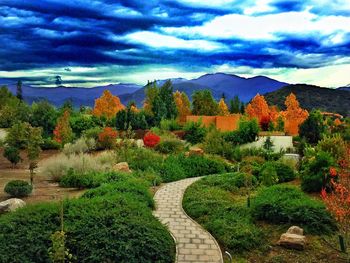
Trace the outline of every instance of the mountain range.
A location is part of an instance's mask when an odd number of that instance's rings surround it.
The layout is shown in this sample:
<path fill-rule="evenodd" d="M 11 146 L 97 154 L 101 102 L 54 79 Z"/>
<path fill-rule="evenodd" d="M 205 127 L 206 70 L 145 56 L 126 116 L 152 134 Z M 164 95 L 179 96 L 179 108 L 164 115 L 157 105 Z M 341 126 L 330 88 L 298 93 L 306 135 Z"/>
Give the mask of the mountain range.
<path fill-rule="evenodd" d="M 322 108 L 326 110 L 340 112 L 346 112 L 344 108 L 348 108 L 350 101 L 348 101 L 350 85 L 345 86 L 337 89 L 329 89 L 305 84 L 291 85 L 263 76 L 258 76 L 250 78 L 246 78 L 235 75 L 222 73 L 216 73 L 212 74 L 206 74 L 196 79 L 175 78 L 171 79 L 174 91 L 178 90 L 187 94 L 191 100 L 192 93 L 198 90 L 210 89 L 215 99 L 218 100 L 224 95 L 227 101 L 237 95 L 243 102 L 249 102 L 257 93 L 262 94 L 267 94 L 267 98 L 272 104 L 276 104 L 283 108 L 284 99 L 290 92 L 294 92 L 300 100 L 301 105 L 308 109 L 315 108 Z M 104 86 L 99 86 L 91 88 L 77 87 L 33 87 L 24 83 L 23 88 L 23 95 L 25 100 L 29 103 L 44 99 L 57 106 L 61 105 L 67 100 L 71 100 L 74 106 L 78 107 L 82 105 L 93 107 L 95 99 L 101 96 L 104 90 L 108 89 L 113 94 L 119 96 L 122 103 L 126 105 L 129 101 L 134 100 L 138 106 L 141 106 L 145 97 L 145 86 L 134 84 L 112 84 Z M 0 79 L 0 86 L 6 85 L 12 93 L 16 94 L 16 80 Z M 164 84 L 166 80 L 156 80 L 157 85 L 160 86 Z"/>
<path fill-rule="evenodd" d="M 187 94 L 190 99 L 192 95 L 196 90 L 210 89 L 215 99 L 220 99 L 224 93 L 226 99 L 231 99 L 237 94 L 242 101 L 247 102 L 258 93 L 262 94 L 274 91 L 284 86 L 288 85 L 288 83 L 281 82 L 267 77 L 261 76 L 246 78 L 224 73 L 216 73 L 214 74 L 207 74 L 195 79 L 190 80 L 182 78 L 177 78 L 171 79 L 174 91 L 178 90 Z M 99 86 L 91 88 L 75 87 L 33 87 L 24 83 L 22 88 L 25 101 L 31 102 L 45 99 L 57 106 L 62 105 L 66 100 L 70 99 L 75 106 L 79 107 L 80 105 L 93 106 L 96 98 L 100 97 L 105 89 L 110 90 L 112 94 L 119 96 L 123 104 L 127 104 L 128 101 L 134 100 L 138 106 L 141 106 L 145 97 L 145 86 L 134 84 L 112 84 L 105 86 Z M 12 93 L 16 93 L 16 80 L 0 79 L 0 85 L 6 85 Z M 164 84 L 166 80 L 157 80 L 157 85 L 160 86 Z"/>

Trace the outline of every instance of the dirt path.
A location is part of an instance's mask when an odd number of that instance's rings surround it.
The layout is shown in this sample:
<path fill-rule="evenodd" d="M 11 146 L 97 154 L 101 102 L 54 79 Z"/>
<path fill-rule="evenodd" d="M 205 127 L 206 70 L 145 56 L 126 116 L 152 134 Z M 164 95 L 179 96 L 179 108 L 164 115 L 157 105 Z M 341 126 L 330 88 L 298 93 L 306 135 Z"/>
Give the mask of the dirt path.
<path fill-rule="evenodd" d="M 50 151 L 43 151 L 41 154 L 38 166 L 38 172 L 35 176 L 34 181 L 34 188 L 33 193 L 29 196 L 22 199 L 28 203 L 33 203 L 45 201 L 50 201 L 59 200 L 63 197 L 73 197 L 81 195 L 83 191 L 69 188 L 60 188 L 57 183 L 50 182 L 50 178 L 46 175 L 39 171 L 45 161 L 45 160 L 59 153 L 57 151 Z M 29 177 L 28 162 L 25 157 L 25 153 L 20 153 L 23 161 L 14 168 L 13 169 L 11 163 L 7 159 L 3 157 L 3 151 L 4 150 L 0 149 L 0 201 L 10 198 L 3 190 L 5 186 L 9 181 L 14 180 L 22 180 L 29 181 Z"/>

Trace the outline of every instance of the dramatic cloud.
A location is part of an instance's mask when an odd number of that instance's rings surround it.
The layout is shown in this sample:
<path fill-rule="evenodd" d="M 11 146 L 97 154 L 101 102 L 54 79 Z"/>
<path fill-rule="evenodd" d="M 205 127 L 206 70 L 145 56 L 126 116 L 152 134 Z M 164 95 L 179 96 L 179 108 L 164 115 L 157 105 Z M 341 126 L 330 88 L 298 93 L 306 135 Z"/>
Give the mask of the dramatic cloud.
<path fill-rule="evenodd" d="M 305 82 L 327 86 L 338 86 L 350 83 L 349 72 L 350 58 L 350 2 L 346 0 L 327 1 L 323 0 L 250 0 L 246 1 L 228 0 L 180 0 L 154 1 L 124 0 L 115 1 L 107 0 L 83 1 L 40 0 L 40 4 L 33 0 L 2 0 L 0 8 L 0 34 L 2 42 L 0 46 L 0 77 L 15 79 L 20 78 L 31 84 L 40 85 L 53 85 L 55 75 L 61 75 L 65 85 L 78 86 L 90 86 L 114 82 L 135 82 L 141 84 L 156 78 L 185 77 L 191 78 L 205 73 L 219 71 L 250 76 L 256 74 L 262 74 L 292 83 Z"/>

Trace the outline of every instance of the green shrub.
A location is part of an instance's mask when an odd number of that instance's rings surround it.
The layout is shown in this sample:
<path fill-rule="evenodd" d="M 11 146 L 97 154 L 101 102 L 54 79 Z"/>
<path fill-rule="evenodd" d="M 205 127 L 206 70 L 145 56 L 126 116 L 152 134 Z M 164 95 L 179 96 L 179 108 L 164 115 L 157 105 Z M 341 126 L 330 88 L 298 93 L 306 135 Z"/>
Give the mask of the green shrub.
<path fill-rule="evenodd" d="M 288 182 L 294 180 L 296 176 L 294 170 L 289 166 L 281 162 L 274 162 L 274 168 L 277 173 L 279 183 L 286 182 Z"/>
<path fill-rule="evenodd" d="M 214 129 L 207 134 L 203 143 L 203 147 L 206 153 L 215 154 L 222 156 L 227 159 L 231 160 L 235 159 L 234 149 L 231 144 L 225 141 L 224 134 Z"/>
<path fill-rule="evenodd" d="M 263 239 L 262 231 L 258 227 L 254 225 L 249 209 L 245 205 L 237 204 L 233 197 L 231 192 L 237 191 L 237 187 L 241 185 L 241 179 L 246 175 L 239 173 L 227 174 L 209 176 L 200 180 L 192 185 L 186 190 L 183 201 L 183 206 L 186 213 L 202 225 L 215 237 L 223 248 L 235 253 L 240 253 L 261 246 Z"/>
<path fill-rule="evenodd" d="M 320 192 L 324 188 L 330 188 L 330 183 L 329 168 L 335 165 L 335 161 L 329 153 L 323 152 L 318 152 L 315 157 L 303 163 L 303 169 L 301 175 L 301 187 L 303 191 L 310 192 Z"/>
<path fill-rule="evenodd" d="M 150 149 L 138 148 L 134 148 L 136 149 L 129 149 L 126 158 L 124 158 L 121 154 L 118 156 L 122 158 L 117 161 L 127 161 L 131 169 L 136 170 L 142 170 L 144 171 L 148 169 L 152 169 L 157 172 L 160 171 L 162 164 L 163 160 L 163 156 L 158 153 L 155 152 Z"/>
<path fill-rule="evenodd" d="M 43 142 L 41 145 L 41 149 L 44 150 L 57 150 L 61 148 L 61 147 L 60 143 L 59 143 L 54 140 L 50 138 L 45 138 L 44 137 Z"/>
<path fill-rule="evenodd" d="M 195 144 L 203 142 L 207 132 L 207 129 L 203 126 L 201 121 L 197 122 L 187 122 L 185 126 L 184 125 L 184 130 L 186 133 L 184 137 L 184 139 L 192 144 Z"/>
<path fill-rule="evenodd" d="M 88 139 L 94 139 L 96 142 L 98 139 L 98 137 L 101 132 L 102 132 L 102 128 L 100 127 L 94 127 L 83 131 L 83 136 Z"/>
<path fill-rule="evenodd" d="M 115 182 L 104 184 L 97 188 L 88 190 L 83 194 L 82 198 L 89 198 L 89 199 L 97 197 L 112 197 L 116 195 L 126 196 L 130 196 L 134 199 L 146 204 L 149 208 L 154 208 L 154 201 L 150 192 L 146 184 L 139 181 L 130 179 L 126 180 L 122 177 L 120 177 L 120 180 Z"/>
<path fill-rule="evenodd" d="M 104 173 L 95 172 L 93 171 L 85 173 L 81 173 L 77 172 L 72 169 L 69 169 L 67 173 L 61 179 L 59 183 L 61 187 L 69 187 L 82 189 L 87 188 L 94 188 L 99 186 L 103 183 L 107 181 L 107 178 L 106 178 Z"/>
<path fill-rule="evenodd" d="M 244 144 L 255 141 L 259 131 L 259 125 L 256 119 L 249 120 L 242 118 L 239 122 L 239 126 L 238 130 L 230 132 L 225 133 L 225 140 L 235 146 L 238 145 Z"/>
<path fill-rule="evenodd" d="M 262 184 L 269 186 L 278 183 L 288 182 L 293 180 L 294 178 L 295 180 L 295 175 L 294 170 L 287 165 L 281 162 L 279 162 L 273 161 L 275 162 L 269 161 L 271 162 L 265 162 L 260 168 L 259 176 L 260 180 L 266 182 Z"/>
<path fill-rule="evenodd" d="M 5 187 L 4 190 L 6 193 L 14 197 L 25 197 L 31 194 L 33 187 L 28 182 L 20 180 L 14 180 L 9 182 L 8 182 Z"/>
<path fill-rule="evenodd" d="M 149 183 L 149 186 L 156 186 L 160 185 L 163 181 L 161 176 L 156 172 L 152 169 L 148 169 L 144 171 L 139 170 L 133 171 L 133 175 L 137 178 L 143 179 Z"/>
<path fill-rule="evenodd" d="M 179 157 L 172 155 L 170 155 L 164 162 L 160 171 L 160 174 L 164 182 L 168 182 L 175 181 L 186 178 L 187 176 L 185 169 L 184 169 L 179 161 Z"/>
<path fill-rule="evenodd" d="M 4 149 L 4 151 L 3 156 L 9 160 L 12 164 L 14 166 L 19 163 L 23 159 L 20 156 L 20 152 L 18 148 L 11 146 L 6 146 Z"/>
<path fill-rule="evenodd" d="M 252 201 L 252 215 L 258 220 L 263 220 L 268 222 L 277 224 L 282 223 L 294 224 L 299 225 L 305 229 L 307 233 L 318 234 L 325 234 L 335 229 L 334 221 L 322 202 L 314 200 L 309 197 L 297 188 L 298 187 L 283 185 L 275 185 L 270 187 L 261 189 Z"/>
<path fill-rule="evenodd" d="M 337 134 L 329 137 L 325 137 L 320 141 L 319 141 L 316 147 L 316 151 L 320 152 L 322 151 L 330 154 L 335 160 L 339 160 L 345 157 L 347 149 L 347 146 L 345 142 L 339 134 Z"/>
<path fill-rule="evenodd" d="M 126 182 L 124 177 L 118 177 L 119 181 L 110 185 L 105 184 L 95 189 L 87 191 L 82 198 L 69 200 L 64 202 L 64 227 L 67 237 L 66 246 L 75 257 L 77 262 L 173 262 L 175 257 L 175 248 L 173 239 L 164 226 L 156 219 L 152 215 L 150 207 L 153 207 L 153 201 L 146 187 L 134 181 Z M 51 244 L 50 237 L 52 233 L 60 229 L 60 209 L 57 203 L 30 205 L 15 212 L 0 216 L 0 262 L 10 263 L 50 262 L 48 250 Z M 14 247 L 21 247 L 20 250 L 10 249 Z"/>
<path fill-rule="evenodd" d="M 229 173 L 217 175 L 209 176 L 202 179 L 202 182 L 206 185 L 215 187 L 219 187 L 219 188 L 230 192 L 234 192 L 238 189 L 244 187 L 253 187 L 257 185 L 257 181 L 256 177 L 250 174 L 240 172 L 237 172 L 233 173 Z"/>
<path fill-rule="evenodd" d="M 156 145 L 155 150 L 159 152 L 164 154 L 179 153 L 183 151 L 184 149 L 184 143 L 177 139 L 165 139 L 167 140 L 162 140 Z"/>
<path fill-rule="evenodd" d="M 194 177 L 215 174 L 223 173 L 229 171 L 229 168 L 225 162 L 217 158 L 197 155 L 191 155 L 188 157 L 182 154 L 181 154 L 174 158 L 174 161 L 176 160 L 180 165 L 186 173 L 186 177 Z"/>
<path fill-rule="evenodd" d="M 177 120 L 173 119 L 162 119 L 160 122 L 160 129 L 170 131 L 174 131 L 182 129 L 180 128 L 182 127 L 178 124 Z"/>

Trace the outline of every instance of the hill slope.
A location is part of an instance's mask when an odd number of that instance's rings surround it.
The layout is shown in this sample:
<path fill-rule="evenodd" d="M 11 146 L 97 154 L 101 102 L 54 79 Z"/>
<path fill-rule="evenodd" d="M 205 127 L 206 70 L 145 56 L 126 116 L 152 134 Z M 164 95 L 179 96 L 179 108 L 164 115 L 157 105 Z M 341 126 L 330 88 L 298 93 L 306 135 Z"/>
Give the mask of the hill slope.
<path fill-rule="evenodd" d="M 345 116 L 350 116 L 350 92 L 342 90 L 325 88 L 321 88 L 321 87 L 303 84 L 298 84 L 294 85 L 289 85 L 280 89 L 276 91 L 265 94 L 265 98 L 269 104 L 276 105 L 283 109 L 285 108 L 284 103 L 286 97 L 291 93 L 295 94 L 301 106 L 307 110 L 318 109 L 329 112 L 336 112 L 341 114 Z"/>

